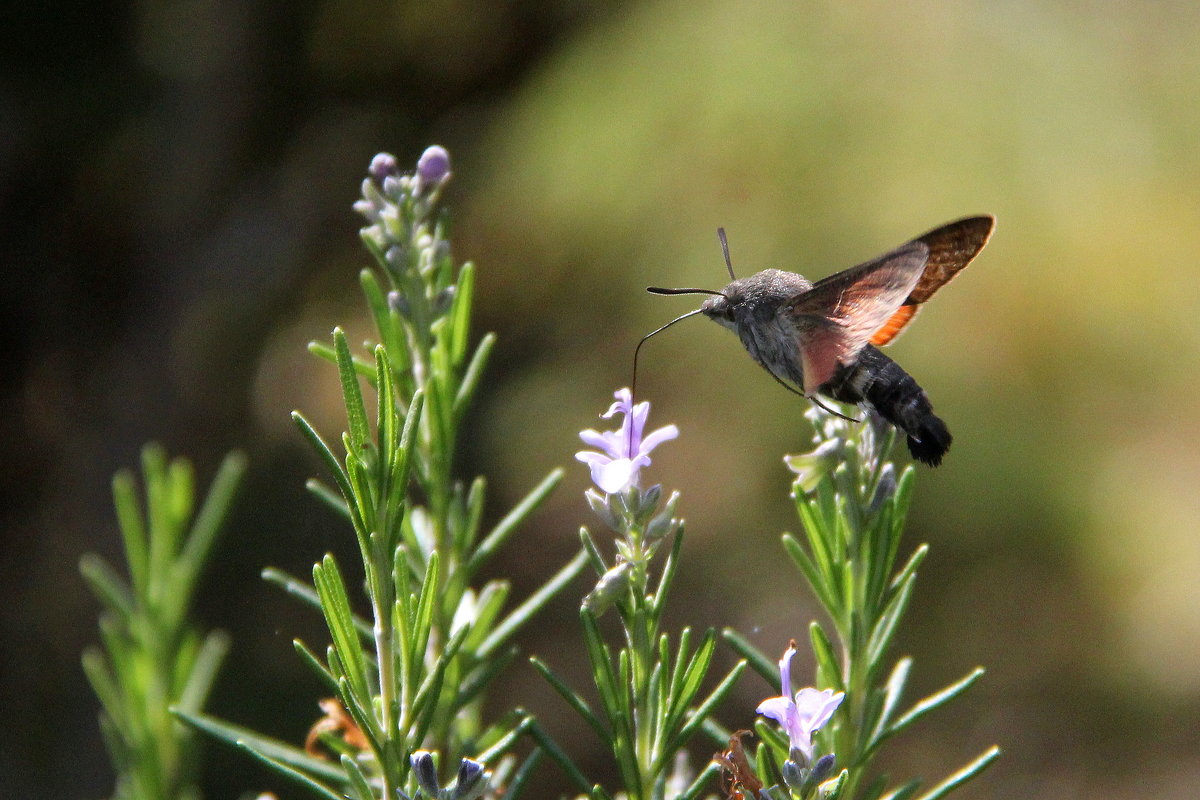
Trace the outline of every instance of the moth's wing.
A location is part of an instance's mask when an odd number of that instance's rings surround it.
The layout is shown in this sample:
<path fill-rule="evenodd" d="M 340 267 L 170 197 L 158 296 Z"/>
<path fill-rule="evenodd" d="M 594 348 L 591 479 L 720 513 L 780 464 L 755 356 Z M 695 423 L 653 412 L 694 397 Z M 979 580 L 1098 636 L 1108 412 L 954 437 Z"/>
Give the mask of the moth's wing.
<path fill-rule="evenodd" d="M 969 264 L 987 243 L 994 229 L 995 217 L 987 215 L 962 219 L 935 229 L 912 241 L 925 244 L 930 252 L 924 271 L 909 296 L 891 318 L 872 335 L 870 343 L 877 346 L 883 346 L 895 338 L 915 316 L 919 306 Z"/>
<path fill-rule="evenodd" d="M 821 280 L 786 304 L 782 310 L 795 326 L 804 377 L 804 394 L 810 395 L 831 378 L 839 365 L 850 364 L 875 333 L 893 317 L 920 280 L 929 254 L 928 245 L 914 240 L 889 253 Z"/>

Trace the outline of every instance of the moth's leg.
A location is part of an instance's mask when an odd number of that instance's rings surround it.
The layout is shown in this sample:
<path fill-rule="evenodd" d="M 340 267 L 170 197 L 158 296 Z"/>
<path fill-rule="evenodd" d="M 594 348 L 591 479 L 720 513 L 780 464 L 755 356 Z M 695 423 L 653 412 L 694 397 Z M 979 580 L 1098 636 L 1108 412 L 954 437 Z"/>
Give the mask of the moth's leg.
<path fill-rule="evenodd" d="M 781 378 L 772 370 L 763 365 L 771 376 L 782 386 L 789 391 L 800 396 L 810 400 L 825 411 L 847 421 L 854 423 L 860 423 L 864 420 L 855 419 L 840 413 L 824 404 L 815 394 L 810 396 L 806 395 L 789 384 Z"/>
<path fill-rule="evenodd" d="M 816 394 L 808 397 L 814 404 L 827 412 L 844 420 L 854 423 L 860 423 L 864 421 L 847 416 L 831 408 L 823 403 Z"/>

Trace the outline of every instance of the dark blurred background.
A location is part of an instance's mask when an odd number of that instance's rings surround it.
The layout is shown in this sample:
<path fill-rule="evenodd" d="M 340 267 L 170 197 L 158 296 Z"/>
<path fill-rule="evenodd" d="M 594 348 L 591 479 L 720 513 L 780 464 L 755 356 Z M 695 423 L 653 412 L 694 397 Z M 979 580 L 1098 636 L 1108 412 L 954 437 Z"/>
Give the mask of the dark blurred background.
<path fill-rule="evenodd" d="M 341 429 L 335 376 L 304 349 L 338 323 L 366 336 L 355 273 L 367 263 L 350 206 L 373 153 L 389 149 L 406 165 L 434 141 L 451 149 L 456 256 L 479 263 L 478 327 L 501 337 L 461 458 L 462 474 L 486 473 L 496 516 L 556 464 L 569 467 L 564 485 L 498 565 L 526 594 L 573 553 L 586 512 L 576 436 L 627 382 L 636 338 L 697 302 L 644 295 L 646 284 L 721 286 L 725 272 L 713 230 L 725 225 L 740 275 L 773 265 L 819 278 L 964 214 L 996 213 L 999 230 L 978 261 L 935 301 L 890 352 L 922 382 L 957 438 L 944 467 L 920 470 L 907 544 L 932 543 L 902 643 L 916 657 L 915 690 L 933 690 L 982 663 L 990 672 L 966 699 L 915 728 L 883 756 L 892 773 L 936 779 L 996 741 L 1006 754 L 963 798 L 1193 798 L 1200 795 L 1200 399 L 1200 271 L 1200 7 L 1193 3 L 1041 2 L 565 2 L 178 0 L 166 3 L 6 3 L 0 57 L 0 250 L 5 268 L 2 472 L 0 783 L 8 797 L 103 797 L 112 785 L 78 654 L 94 640 L 97 607 L 77 575 L 83 551 L 120 557 L 107 484 L 149 438 L 194 459 L 205 484 L 225 450 L 243 448 L 252 460 L 246 491 L 204 587 L 199 620 L 232 631 L 235 646 L 209 707 L 219 715 L 298 742 L 315 717 L 320 688 L 291 651 L 294 635 L 323 645 L 316 619 L 257 578 L 267 563 L 302 574 L 327 550 L 352 559 L 353 538 L 302 489 L 319 468 L 286 416 L 301 407 L 328 433 Z M 732 335 L 692 320 L 647 346 L 639 393 L 654 402 L 653 423 L 677 422 L 683 435 L 657 452 L 651 478 L 681 491 L 689 535 L 672 624 L 735 625 L 774 653 L 815 613 L 795 571 L 781 565 L 778 532 L 795 528 L 781 456 L 807 447 L 801 404 L 752 364 Z M 594 771 L 605 768 L 592 739 L 525 666 L 515 668 L 503 693 L 533 707 Z M 577 586 L 523 642 L 582 682 Z M 301 794 L 235 752 L 211 745 L 204 786 L 210 799 L 261 788 Z M 771 688 L 749 676 L 722 718 L 743 727 Z M 548 766 L 541 790 L 553 796 L 567 784 Z"/>

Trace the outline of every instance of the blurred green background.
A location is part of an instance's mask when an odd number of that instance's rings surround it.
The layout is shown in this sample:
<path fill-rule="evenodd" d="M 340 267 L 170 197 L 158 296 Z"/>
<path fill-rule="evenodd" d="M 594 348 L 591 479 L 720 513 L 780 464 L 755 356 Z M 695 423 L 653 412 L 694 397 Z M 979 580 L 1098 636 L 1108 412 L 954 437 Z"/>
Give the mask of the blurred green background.
<path fill-rule="evenodd" d="M 976 263 L 934 301 L 889 353 L 921 381 L 956 437 L 943 468 L 920 470 L 908 544 L 932 543 L 902 642 L 916 660 L 915 689 L 935 689 L 982 663 L 990 670 L 979 688 L 884 753 L 892 774 L 935 779 L 996 741 L 1006 754 L 963 798 L 1193 798 L 1200 795 L 1200 327 L 1200 102 L 1200 7 L 1193 3 L 1039 2 L 565 2 L 177 0 L 8 5 L 0 80 L 0 233 L 6 279 L 0 323 L 11 366 L 3 374 L 0 702 L 8 731 L 0 741 L 0 783 L 10 797 L 100 797 L 112 787 L 78 653 L 95 638 L 96 606 L 76 573 L 81 552 L 117 553 L 107 482 L 151 437 L 196 460 L 205 481 L 226 449 L 243 447 L 252 458 L 249 485 L 205 587 L 200 619 L 234 633 L 234 651 L 209 707 L 224 716 L 298 742 L 314 719 L 319 688 L 291 650 L 293 636 L 323 642 L 314 617 L 257 579 L 266 563 L 302 573 L 327 550 L 352 559 L 352 538 L 302 490 L 319 467 L 286 418 L 298 406 L 327 431 L 340 430 L 336 378 L 303 349 L 338 323 L 366 335 L 355 273 L 367 263 L 350 206 L 373 153 L 389 149 L 407 164 L 433 141 L 452 150 L 456 255 L 479 262 L 478 327 L 501 337 L 461 462 L 463 474 L 487 473 L 495 515 L 556 464 L 569 467 L 566 483 L 502 562 L 524 594 L 572 554 L 586 513 L 577 435 L 627 382 L 637 337 L 698 302 L 643 294 L 646 284 L 720 287 L 726 279 L 714 228 L 726 226 L 739 275 L 773 265 L 820 278 L 962 215 L 996 213 L 998 232 Z M 652 424 L 678 423 L 683 436 L 657 451 L 650 478 L 682 491 L 688 553 L 675 606 L 676 624 L 738 626 L 771 653 L 802 632 L 814 609 L 781 555 L 777 534 L 795 526 L 781 456 L 807 447 L 802 404 L 751 363 L 733 336 L 698 318 L 654 340 L 645 348 L 639 394 L 653 402 Z M 524 666 L 499 696 L 519 697 L 600 774 L 592 738 Z M 583 585 L 524 641 L 584 682 L 574 607 Z M 204 788 L 213 799 L 261 787 L 301 795 L 237 754 L 212 746 Z M 723 719 L 744 727 L 769 686 L 749 677 Z M 548 766 L 540 790 L 553 795 L 566 783 Z"/>

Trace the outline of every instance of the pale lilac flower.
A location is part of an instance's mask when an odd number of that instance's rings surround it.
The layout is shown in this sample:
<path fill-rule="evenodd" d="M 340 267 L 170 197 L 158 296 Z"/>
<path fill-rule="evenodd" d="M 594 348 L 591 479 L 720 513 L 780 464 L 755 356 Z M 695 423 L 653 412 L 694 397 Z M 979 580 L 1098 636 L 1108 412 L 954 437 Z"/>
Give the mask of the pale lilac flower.
<path fill-rule="evenodd" d="M 844 693 L 805 687 L 791 697 L 790 663 L 797 650 L 793 641 L 779 662 L 782 688 L 782 696 L 766 699 L 757 707 L 757 712 L 775 720 L 781 724 L 788 735 L 791 750 L 800 752 L 807 764 L 812 764 L 814 752 L 812 737 L 816 731 L 827 723 L 844 698 Z"/>
<path fill-rule="evenodd" d="M 614 393 L 616 400 L 602 418 L 609 419 L 618 413 L 624 414 L 624 419 L 620 429 L 601 433 L 591 429 L 581 432 L 580 439 L 603 452 L 583 451 L 576 454 L 576 458 L 589 466 L 594 483 L 605 493 L 614 494 L 637 484 L 640 468 L 651 463 L 649 453 L 660 443 L 676 438 L 680 432 L 674 424 L 656 430 L 643 438 L 644 427 L 649 413 L 649 402 L 642 402 L 633 407 L 630 389 L 624 388 Z"/>

